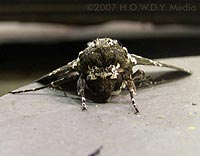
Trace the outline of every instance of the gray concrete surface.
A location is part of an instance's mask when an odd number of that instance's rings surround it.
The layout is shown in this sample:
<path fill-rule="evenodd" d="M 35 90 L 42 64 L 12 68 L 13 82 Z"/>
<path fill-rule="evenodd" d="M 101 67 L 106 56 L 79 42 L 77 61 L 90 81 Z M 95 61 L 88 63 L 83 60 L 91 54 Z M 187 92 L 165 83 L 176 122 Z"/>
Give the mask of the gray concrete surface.
<path fill-rule="evenodd" d="M 128 93 L 124 92 L 118 96 L 112 98 L 110 102 L 105 104 L 97 104 L 92 102 L 88 102 L 89 107 L 87 112 L 80 111 L 80 102 L 76 95 L 64 97 L 62 93 L 47 89 L 41 90 L 36 92 L 13 95 L 8 94 L 0 97 L 0 156 L 60 156 L 87 156 L 93 152 L 101 146 L 103 147 L 99 155 L 102 156 L 134 156 L 167 156 L 171 155 L 178 156 L 192 156 L 199 155 L 200 151 L 200 74 L 200 57 L 184 57 L 186 58 L 164 59 L 165 62 L 190 69 L 193 73 L 192 75 L 172 82 L 141 89 L 139 89 L 136 98 L 137 103 L 141 112 L 141 116 L 136 116 L 133 110 L 130 106 L 130 98 Z M 40 84 L 34 83 L 23 88 L 32 88 Z M 155 70 L 163 70 L 161 68 Z"/>

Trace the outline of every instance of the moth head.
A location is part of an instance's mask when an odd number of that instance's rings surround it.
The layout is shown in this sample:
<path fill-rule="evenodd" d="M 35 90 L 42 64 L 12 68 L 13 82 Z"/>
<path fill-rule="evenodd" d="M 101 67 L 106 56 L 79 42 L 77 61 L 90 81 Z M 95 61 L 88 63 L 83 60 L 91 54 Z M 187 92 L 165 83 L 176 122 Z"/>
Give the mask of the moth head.
<path fill-rule="evenodd" d="M 88 74 L 86 78 L 88 80 L 97 80 L 98 78 L 107 79 L 105 78 L 113 79 L 117 79 L 118 74 L 119 74 L 120 69 L 120 65 L 118 62 L 116 66 L 115 65 L 111 65 L 107 67 L 103 68 L 105 67 L 100 67 L 94 66 L 90 67 L 88 64 Z"/>

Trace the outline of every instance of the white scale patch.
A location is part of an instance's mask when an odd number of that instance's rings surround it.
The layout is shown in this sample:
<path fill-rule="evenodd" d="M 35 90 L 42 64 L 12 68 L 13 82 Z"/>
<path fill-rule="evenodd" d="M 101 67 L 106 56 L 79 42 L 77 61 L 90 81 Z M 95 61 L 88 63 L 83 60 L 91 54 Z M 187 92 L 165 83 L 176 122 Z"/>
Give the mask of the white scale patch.
<path fill-rule="evenodd" d="M 73 70 L 76 66 L 77 68 L 77 62 L 79 62 L 79 57 L 75 60 L 77 61 L 71 62 L 72 64 L 72 68 Z"/>
<path fill-rule="evenodd" d="M 137 64 L 137 60 L 128 53 L 127 52 L 127 56 L 130 61 L 136 65 Z"/>
<path fill-rule="evenodd" d="M 55 70 L 50 73 L 49 74 L 50 77 L 52 75 L 55 74 L 61 70 L 60 68 L 59 68 Z"/>
<path fill-rule="evenodd" d="M 148 60 L 156 66 L 158 66 L 162 67 L 162 64 L 158 62 L 152 60 Z"/>
<path fill-rule="evenodd" d="M 119 43 L 118 42 L 117 40 L 113 40 L 109 38 L 103 38 L 101 39 L 97 38 L 97 39 L 91 42 L 88 42 L 87 46 L 88 44 L 88 47 L 92 47 L 90 48 L 95 47 L 103 47 L 101 46 L 105 47 L 108 47 L 113 46 Z"/>
<path fill-rule="evenodd" d="M 87 78 L 89 80 L 96 80 L 97 78 L 98 77 L 105 78 L 110 76 L 110 79 L 117 79 L 117 75 L 119 74 L 117 70 L 120 68 L 120 64 L 118 62 L 116 66 L 114 65 L 109 65 L 111 66 L 104 68 L 106 69 L 98 68 L 97 66 L 93 66 L 93 67 L 88 66 L 88 70 L 89 72 Z"/>

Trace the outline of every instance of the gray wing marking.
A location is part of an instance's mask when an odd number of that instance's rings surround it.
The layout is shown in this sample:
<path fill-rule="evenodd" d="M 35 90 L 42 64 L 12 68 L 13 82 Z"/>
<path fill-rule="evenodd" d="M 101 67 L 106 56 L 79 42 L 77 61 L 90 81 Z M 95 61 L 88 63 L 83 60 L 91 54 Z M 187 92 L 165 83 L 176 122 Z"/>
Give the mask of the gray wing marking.
<path fill-rule="evenodd" d="M 165 67 L 178 70 L 178 71 L 182 71 L 186 73 L 191 74 L 191 71 L 187 70 L 188 69 L 181 68 L 171 65 L 167 64 L 157 61 L 156 61 L 146 58 L 133 54 L 130 54 L 132 58 L 133 57 L 137 62 L 137 65 L 148 65 L 160 67 Z"/>
<path fill-rule="evenodd" d="M 68 77 L 76 72 L 77 74 L 77 65 L 78 59 L 76 59 L 63 66 L 54 70 L 48 74 L 47 74 L 36 80 L 37 82 L 41 82 L 45 81 L 49 82 L 54 81 L 57 79 L 65 77 Z"/>
<path fill-rule="evenodd" d="M 52 71 L 53 72 L 49 73 L 49 76 L 56 75 L 68 74 L 66 73 L 73 71 L 71 70 L 76 70 L 77 68 L 77 59 L 76 59 L 72 61 L 68 63 L 68 64 L 61 67 Z"/>

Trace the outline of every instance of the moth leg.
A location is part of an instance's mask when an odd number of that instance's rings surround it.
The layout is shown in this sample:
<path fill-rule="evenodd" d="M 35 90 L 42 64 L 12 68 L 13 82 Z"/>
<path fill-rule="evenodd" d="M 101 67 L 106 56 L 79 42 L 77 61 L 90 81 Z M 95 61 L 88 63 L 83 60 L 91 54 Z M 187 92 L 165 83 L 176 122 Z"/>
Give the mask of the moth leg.
<path fill-rule="evenodd" d="M 152 76 L 146 76 L 144 71 L 139 69 L 140 70 L 137 70 L 133 75 L 132 73 L 132 77 L 135 83 L 138 84 L 139 87 L 147 85 L 157 84 L 156 83 L 153 79 L 153 78 L 150 77 Z"/>
<path fill-rule="evenodd" d="M 28 92 L 35 91 L 50 87 L 51 88 L 56 88 L 60 86 L 58 85 L 60 85 L 66 81 L 68 81 L 64 78 L 61 78 L 61 79 L 54 81 L 48 84 L 41 87 L 34 88 L 30 89 L 21 90 L 17 91 L 12 91 L 8 93 L 16 94 L 24 92 Z"/>
<path fill-rule="evenodd" d="M 60 86 L 58 86 L 54 88 L 58 88 L 58 89 L 63 91 L 65 97 L 66 95 L 67 97 L 67 94 L 65 90 Z"/>
<path fill-rule="evenodd" d="M 139 70 L 136 71 L 136 72 L 132 74 L 132 78 L 135 80 L 136 79 L 144 79 L 145 77 L 145 72 L 144 71 L 139 69 Z"/>
<path fill-rule="evenodd" d="M 85 96 L 85 88 L 86 84 L 85 79 L 84 79 L 80 76 L 77 83 L 77 92 L 79 96 L 80 94 L 81 98 L 82 111 L 86 111 L 87 109 L 86 101 Z"/>
<path fill-rule="evenodd" d="M 139 112 L 139 108 L 138 110 L 135 100 L 134 95 L 136 95 L 136 87 L 134 81 L 130 79 L 129 79 L 125 81 L 126 83 L 126 85 L 129 91 L 131 97 L 132 105 L 136 112 L 134 113 L 137 114 L 141 114 Z"/>

